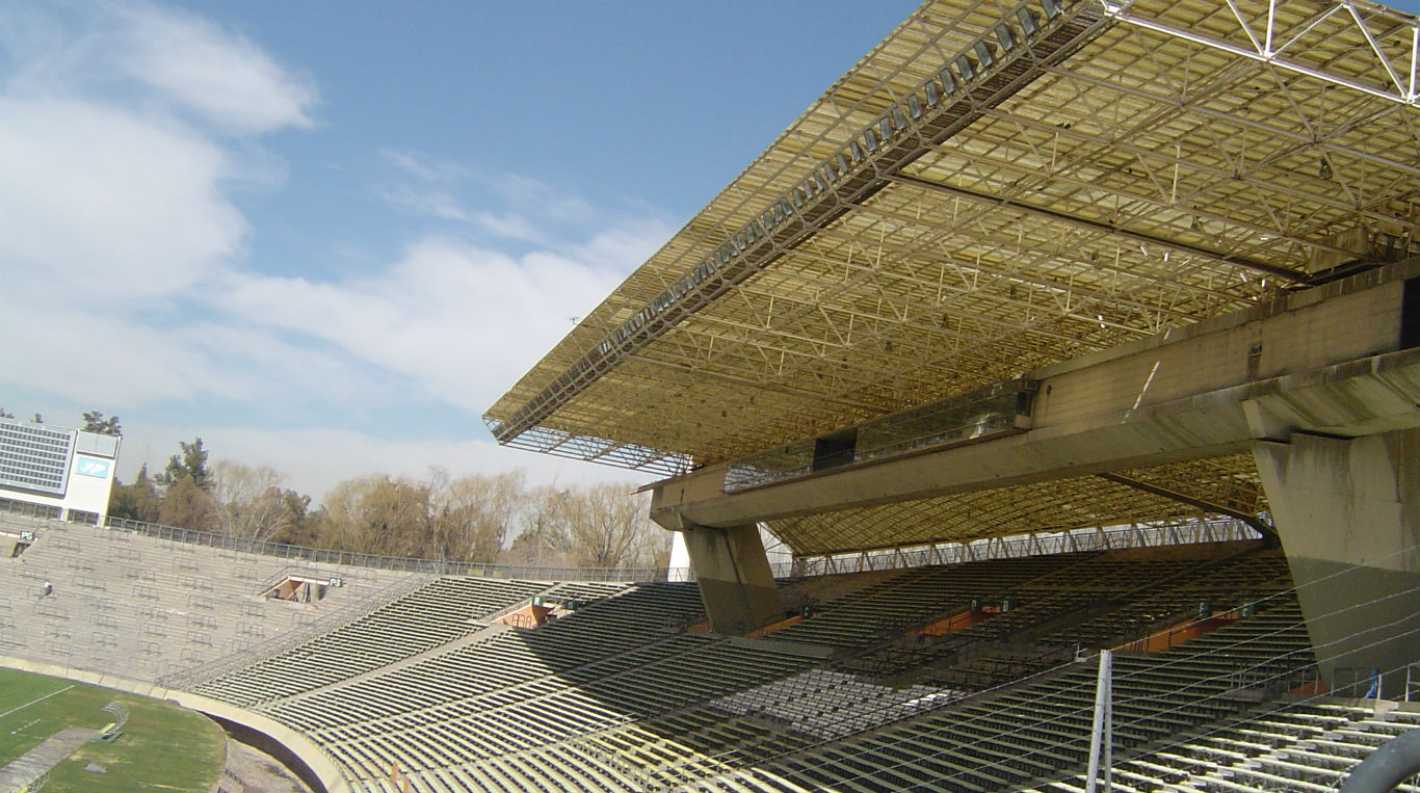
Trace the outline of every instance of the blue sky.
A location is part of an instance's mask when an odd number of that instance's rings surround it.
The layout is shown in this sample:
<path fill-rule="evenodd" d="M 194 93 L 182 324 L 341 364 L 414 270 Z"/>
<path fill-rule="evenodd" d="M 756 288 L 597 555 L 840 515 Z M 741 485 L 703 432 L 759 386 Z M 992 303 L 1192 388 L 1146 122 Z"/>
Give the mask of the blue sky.
<path fill-rule="evenodd" d="M 626 473 L 492 447 L 479 414 L 591 307 L 706 202 L 835 78 L 909 13 L 915 3 L 547 4 L 171 4 L 0 1 L 0 275 L 0 334 L 12 341 L 0 377 L 0 407 L 63 425 L 91 407 L 122 416 L 127 432 L 121 474 L 166 457 L 180 439 L 201 433 L 217 456 L 274 466 L 317 496 L 338 479 L 375 470 L 419 476 L 432 464 L 460 473 L 524 466 L 535 480 L 626 479 Z"/>
<path fill-rule="evenodd" d="M 481 425 L 480 414 L 586 312 L 720 189 L 808 104 L 913 9 L 909 2 L 569 3 L 215 3 L 186 6 L 127 0 L 0 0 L 0 340 L 0 406 L 65 424 L 92 408 L 122 416 L 127 433 L 120 473 L 129 477 L 142 460 L 160 464 L 180 440 L 201 434 L 217 456 L 277 467 L 292 485 L 319 496 L 338 479 L 378 471 L 417 476 L 438 465 L 455 474 L 525 467 L 534 481 L 628 479 L 628 473 L 497 448 Z"/>

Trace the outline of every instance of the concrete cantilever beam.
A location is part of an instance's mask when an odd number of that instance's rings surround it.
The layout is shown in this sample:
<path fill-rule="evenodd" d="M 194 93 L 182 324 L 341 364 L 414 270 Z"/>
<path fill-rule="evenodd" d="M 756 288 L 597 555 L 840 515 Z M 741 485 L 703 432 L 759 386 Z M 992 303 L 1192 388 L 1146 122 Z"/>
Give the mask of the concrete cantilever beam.
<path fill-rule="evenodd" d="M 975 444 L 843 467 L 732 494 L 723 493 L 723 464 L 656 484 L 652 515 L 667 527 L 738 526 L 766 520 L 1162 464 L 1247 451 L 1255 439 L 1299 430 L 1348 437 L 1420 426 L 1420 340 L 1409 338 L 1420 324 L 1420 261 L 1386 268 L 1290 296 L 1269 305 L 1169 332 L 1131 345 L 1040 369 L 1027 375 L 1039 382 L 1029 431 Z"/>
<path fill-rule="evenodd" d="M 1363 274 L 1244 312 L 1029 374 L 1039 384 L 1028 431 L 978 443 L 841 467 L 732 494 L 723 492 L 724 465 L 656 485 L 651 514 L 662 525 L 697 535 L 785 517 L 1165 464 L 1189 459 L 1252 451 L 1325 680 L 1336 680 L 1349 668 L 1390 669 L 1413 660 L 1413 635 L 1420 627 L 1412 596 L 1420 584 L 1420 414 L 1420 261 Z M 749 545 L 712 544 L 707 538 L 688 543 L 693 567 L 708 574 L 701 593 L 718 625 L 751 622 L 778 606 L 767 573 L 756 574 Z"/>

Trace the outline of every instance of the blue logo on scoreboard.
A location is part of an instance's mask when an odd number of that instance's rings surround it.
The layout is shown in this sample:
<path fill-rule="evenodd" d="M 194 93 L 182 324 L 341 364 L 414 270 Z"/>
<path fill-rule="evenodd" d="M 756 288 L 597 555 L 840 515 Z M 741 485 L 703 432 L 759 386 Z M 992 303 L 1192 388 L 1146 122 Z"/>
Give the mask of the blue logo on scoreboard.
<path fill-rule="evenodd" d="M 75 472 L 81 475 L 99 478 L 108 478 L 114 461 L 110 460 L 79 455 L 75 465 Z"/>

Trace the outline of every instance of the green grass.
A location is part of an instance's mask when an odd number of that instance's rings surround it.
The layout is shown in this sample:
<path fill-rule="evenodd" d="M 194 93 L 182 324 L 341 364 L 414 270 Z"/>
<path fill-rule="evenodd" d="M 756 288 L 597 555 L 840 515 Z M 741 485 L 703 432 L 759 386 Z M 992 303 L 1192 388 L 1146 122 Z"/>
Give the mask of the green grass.
<path fill-rule="evenodd" d="M 63 728 L 73 726 L 100 729 L 114 720 L 102 707 L 117 700 L 128 709 L 130 716 L 121 736 L 111 743 L 89 742 L 53 769 L 42 793 L 130 793 L 134 791 L 163 791 L 167 793 L 205 793 L 218 778 L 225 755 L 225 735 L 217 725 L 201 715 L 161 701 L 56 678 L 0 668 L 0 715 L 0 750 L 0 766 L 7 764 Z M 91 762 L 106 768 L 104 775 L 83 770 Z M 61 692 L 39 702 L 32 701 L 54 692 Z"/>

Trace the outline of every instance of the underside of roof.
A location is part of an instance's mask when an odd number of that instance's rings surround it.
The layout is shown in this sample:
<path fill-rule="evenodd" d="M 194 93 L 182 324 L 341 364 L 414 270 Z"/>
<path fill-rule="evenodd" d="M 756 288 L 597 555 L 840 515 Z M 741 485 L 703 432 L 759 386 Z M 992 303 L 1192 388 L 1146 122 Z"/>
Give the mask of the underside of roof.
<path fill-rule="evenodd" d="M 1414 252 L 1420 224 L 1420 124 L 1415 78 L 1420 30 L 1414 17 L 1372 3 L 1309 0 L 941 1 L 928 1 L 834 85 L 659 251 L 637 270 L 487 412 L 486 420 L 501 443 L 663 474 L 739 457 L 1015 377 L 1036 368 L 1254 305 L 1282 291 Z M 775 529 L 800 553 L 956 537 L 960 521 L 990 521 L 1015 531 L 1178 513 L 1179 503 L 1092 478 L 781 522 Z M 1226 458 L 1210 468 L 1155 471 L 1176 489 L 1227 487 L 1255 479 L 1247 458 Z M 1051 488 L 1050 515 L 1020 509 L 1030 488 Z M 1228 483 L 1203 485 L 1196 474 L 1206 469 Z"/>
<path fill-rule="evenodd" d="M 1189 499 L 1239 513 L 1256 514 L 1267 507 L 1250 455 L 1234 455 L 1121 473 L 1133 486 L 1097 476 L 1088 476 L 772 521 L 768 525 L 775 535 L 801 555 L 855 551 L 1068 530 L 1081 527 L 1122 525 L 1131 523 L 1186 520 L 1220 512 L 1141 490 L 1138 485 L 1152 485 Z"/>

